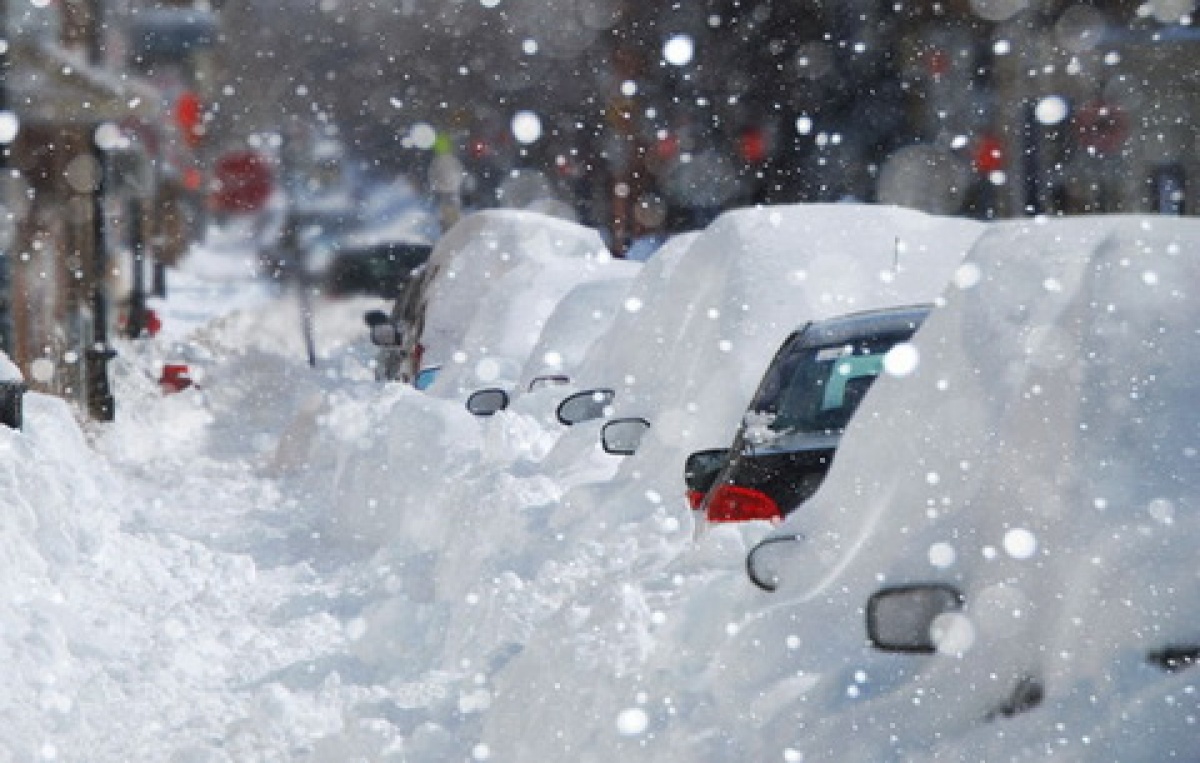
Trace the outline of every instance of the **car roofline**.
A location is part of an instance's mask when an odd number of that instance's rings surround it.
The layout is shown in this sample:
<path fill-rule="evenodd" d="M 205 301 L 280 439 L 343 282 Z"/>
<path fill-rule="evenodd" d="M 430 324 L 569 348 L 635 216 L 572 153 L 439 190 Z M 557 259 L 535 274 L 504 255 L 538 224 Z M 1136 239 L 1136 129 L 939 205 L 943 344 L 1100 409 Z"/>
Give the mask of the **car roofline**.
<path fill-rule="evenodd" d="M 864 337 L 915 332 L 933 308 L 932 304 L 916 304 L 856 312 L 810 322 L 801 331 L 801 346 L 811 347 L 832 344 Z"/>

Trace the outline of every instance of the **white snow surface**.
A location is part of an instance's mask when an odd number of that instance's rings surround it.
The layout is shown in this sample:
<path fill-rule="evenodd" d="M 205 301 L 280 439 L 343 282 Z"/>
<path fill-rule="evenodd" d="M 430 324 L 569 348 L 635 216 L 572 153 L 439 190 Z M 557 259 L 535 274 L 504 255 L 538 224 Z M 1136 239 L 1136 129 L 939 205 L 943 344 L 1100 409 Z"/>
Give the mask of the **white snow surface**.
<path fill-rule="evenodd" d="M 145 761 L 154 763 L 540 761 L 1094 760 L 1153 761 L 1194 757 L 1200 711 L 1195 668 L 1169 673 L 1146 663 L 1148 651 L 1198 644 L 1196 381 L 1200 363 L 1200 223 L 1191 219 L 1129 216 L 980 224 L 861 204 L 748 210 L 723 216 L 704 232 L 674 240 L 644 265 L 627 291 L 642 307 L 616 316 L 582 361 L 580 379 L 626 386 L 625 411 L 652 419 L 652 435 L 638 455 L 619 460 L 597 451 L 598 421 L 569 429 L 517 409 L 476 420 L 457 399 L 375 382 L 361 313 L 383 303 L 363 298 L 314 304 L 318 364 L 308 367 L 297 299 L 253 280 L 252 258 L 197 247 L 172 275 L 159 338 L 117 343 L 114 423 L 82 423 L 64 401 L 29 392 L 23 431 L 0 430 L 0 552 L 7 596 L 0 604 L 0 647 L 6 662 L 0 761 Z M 759 372 L 794 323 L 895 301 L 930 301 L 940 304 L 913 342 L 921 360 L 912 375 L 880 378 L 847 432 L 833 470 L 818 495 L 775 532 L 800 533 L 779 592 L 758 592 L 743 575 L 746 546 L 772 528 L 722 528 L 695 539 L 678 462 L 692 444 L 678 418 L 726 444 Z M 887 653 L 867 647 L 862 607 L 881 586 L 932 582 L 954 584 L 966 599 L 954 648 L 931 656 Z M 1040 682 L 1042 702 L 1024 713 L 984 721 L 1025 676 Z M 188 362 L 197 386 L 165 397 L 155 381 L 164 362 Z M 533 411 L 565 393 L 550 387 L 524 395 Z M 528 213 L 504 212 L 517 242 Z"/>

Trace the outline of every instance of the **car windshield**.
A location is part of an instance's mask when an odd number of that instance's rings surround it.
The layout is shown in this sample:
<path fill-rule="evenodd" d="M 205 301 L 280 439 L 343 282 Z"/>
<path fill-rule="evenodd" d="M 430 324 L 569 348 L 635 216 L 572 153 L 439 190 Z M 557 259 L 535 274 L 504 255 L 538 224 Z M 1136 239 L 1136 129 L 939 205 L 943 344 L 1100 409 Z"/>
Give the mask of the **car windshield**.
<path fill-rule="evenodd" d="M 777 434 L 838 432 L 845 428 L 869 388 L 883 368 L 884 355 L 897 343 L 907 339 L 908 335 L 890 334 L 812 347 L 797 339 L 771 367 L 750 406 L 750 419 L 765 426 L 768 432 Z"/>

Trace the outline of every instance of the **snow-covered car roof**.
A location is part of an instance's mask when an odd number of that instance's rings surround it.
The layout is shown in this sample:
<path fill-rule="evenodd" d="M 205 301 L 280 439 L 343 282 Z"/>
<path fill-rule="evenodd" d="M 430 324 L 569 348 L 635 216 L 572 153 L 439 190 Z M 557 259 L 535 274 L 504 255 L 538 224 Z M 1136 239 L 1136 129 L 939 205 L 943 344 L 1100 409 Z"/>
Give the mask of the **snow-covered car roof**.
<path fill-rule="evenodd" d="M 630 299 L 638 301 L 615 320 L 608 337 L 596 342 L 579 370 L 580 381 L 615 388 L 614 416 L 644 416 L 652 422 L 652 439 L 661 430 L 674 453 L 668 472 L 682 475 L 682 460 L 690 450 L 727 446 L 765 369 L 783 340 L 803 322 L 869 309 L 931 302 L 936 298 L 985 226 L 974 220 L 933 216 L 907 209 L 865 204 L 819 204 L 751 208 L 727 212 L 699 234 L 689 235 L 678 255 L 671 241 L 646 264 L 642 281 L 631 289 Z"/>
<path fill-rule="evenodd" d="M 525 390 L 533 380 L 539 377 L 560 375 L 571 379 L 593 343 L 603 335 L 624 305 L 629 289 L 641 269 L 639 265 L 627 263 L 616 269 L 610 278 L 588 281 L 575 285 L 563 296 L 547 319 L 535 345 L 530 352 L 518 379 L 517 391 Z"/>
<path fill-rule="evenodd" d="M 615 276 L 636 264 L 616 262 L 595 230 L 575 223 L 529 211 L 487 210 L 466 216 L 437 242 L 427 267 L 437 270 L 428 288 L 424 327 L 419 341 L 425 346 L 424 364 L 443 366 L 431 394 L 457 396 L 467 390 L 504 381 L 514 382 L 551 311 L 567 291 L 580 282 Z"/>

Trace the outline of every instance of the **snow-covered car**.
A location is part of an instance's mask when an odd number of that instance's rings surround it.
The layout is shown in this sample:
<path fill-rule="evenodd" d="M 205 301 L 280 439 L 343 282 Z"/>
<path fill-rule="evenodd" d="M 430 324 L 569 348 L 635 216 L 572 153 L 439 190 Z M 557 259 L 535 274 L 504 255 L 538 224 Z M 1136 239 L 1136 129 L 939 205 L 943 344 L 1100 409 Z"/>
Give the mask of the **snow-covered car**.
<path fill-rule="evenodd" d="M 788 515 L 816 491 L 830 467 L 845 428 L 876 378 L 887 370 L 903 370 L 910 339 L 928 314 L 930 306 L 913 306 L 863 312 L 812 322 L 794 332 L 784 343 L 766 371 L 730 448 L 697 452 L 688 458 L 686 476 L 689 498 L 700 514 L 697 522 L 776 521 Z"/>
<path fill-rule="evenodd" d="M 771 358 L 797 325 L 853 312 L 933 302 L 985 226 L 976 221 L 932 216 L 910 210 L 855 203 L 751 208 L 728 212 L 701 232 L 684 237 L 681 250 L 670 241 L 649 261 L 607 336 L 594 343 L 578 374 L 581 384 L 614 391 L 605 423 L 573 428 L 556 442 L 547 459 L 554 465 L 585 457 L 596 451 L 626 454 L 637 422 L 648 422 L 649 429 L 605 484 L 579 485 L 564 499 L 594 513 L 594 503 L 636 505 L 647 494 L 673 497 L 670 505 L 686 514 L 689 527 L 695 518 L 686 502 L 683 477 L 689 453 L 729 447 Z M 625 499 L 613 496 L 627 488 Z"/>
<path fill-rule="evenodd" d="M 587 350 L 607 329 L 622 306 L 634 278 L 640 269 L 636 264 L 618 269 L 612 278 L 584 282 L 573 287 L 559 302 L 549 316 L 514 385 L 510 387 L 488 387 L 472 393 L 468 400 L 468 408 L 478 415 L 491 415 L 507 407 L 514 396 L 550 387 L 562 387 L 571 383 L 572 377 Z"/>
<path fill-rule="evenodd" d="M 582 282 L 612 278 L 637 264 L 615 261 L 594 229 L 534 212 L 511 210 L 486 210 L 466 216 L 439 240 L 423 269 L 397 301 L 386 327 L 372 330 L 382 348 L 377 364 L 391 380 L 412 381 L 423 368 L 437 366 L 441 368 L 429 391 L 444 396 L 459 396 L 483 386 L 515 382 L 550 313 L 571 288 Z"/>
<path fill-rule="evenodd" d="M 805 718 L 804 756 L 844 760 L 1033 759 L 1053 751 L 1071 760 L 1157 761 L 1195 753 L 1195 663 L 1200 654 L 1200 579 L 1195 572 L 1195 549 L 1200 540 L 1197 397 L 1200 392 L 1200 305 L 1191 291 L 1200 280 L 1200 261 L 1188 254 L 1200 226 L 1190 219 L 1112 217 L 996 224 L 982 237 L 912 344 L 918 361 L 906 377 L 882 376 L 850 425 L 831 472 L 817 493 L 751 552 L 747 566 L 759 584 L 777 591 L 745 620 L 751 624 L 715 663 L 744 666 L 751 653 L 763 670 L 752 679 L 758 695 L 773 699 L 758 707 L 754 760 L 791 742 Z M 1154 706 L 1153 728 L 1130 732 L 1121 717 Z M 771 658 L 775 665 L 761 665 L 763 644 L 803 644 Z M 798 675 L 812 676 L 803 689 L 779 692 Z M 861 734 L 867 726 L 887 733 Z"/>

